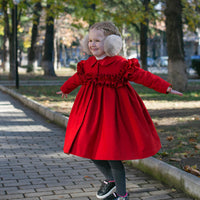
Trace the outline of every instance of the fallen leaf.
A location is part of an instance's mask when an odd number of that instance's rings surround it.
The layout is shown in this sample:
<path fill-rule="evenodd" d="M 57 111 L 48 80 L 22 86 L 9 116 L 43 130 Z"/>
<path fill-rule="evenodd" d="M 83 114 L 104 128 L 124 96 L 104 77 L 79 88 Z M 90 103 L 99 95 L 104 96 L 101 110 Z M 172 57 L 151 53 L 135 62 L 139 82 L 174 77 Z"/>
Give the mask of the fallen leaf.
<path fill-rule="evenodd" d="M 187 172 L 197 176 L 200 176 L 200 171 L 196 169 L 194 169 L 188 165 L 186 165 L 185 167 L 184 165 L 184 170 Z"/>
<path fill-rule="evenodd" d="M 186 152 L 182 153 L 177 153 L 174 155 L 178 156 L 182 158 L 184 158 L 188 157 L 188 153 Z"/>
<path fill-rule="evenodd" d="M 157 129 L 155 130 L 159 133 L 165 131 L 162 129 Z"/>
<path fill-rule="evenodd" d="M 167 152 L 162 152 L 157 154 L 160 155 L 164 157 L 168 156 L 170 154 Z"/>
<path fill-rule="evenodd" d="M 170 158 L 170 161 L 174 161 L 179 162 L 182 160 L 179 158 Z"/>
<path fill-rule="evenodd" d="M 188 143 L 183 141 L 180 142 L 181 145 L 186 145 L 184 146 L 188 145 Z"/>
<path fill-rule="evenodd" d="M 154 122 L 154 125 L 156 126 L 160 125 L 156 122 Z"/>
<path fill-rule="evenodd" d="M 191 143 L 196 143 L 197 139 L 195 138 L 190 138 L 189 141 Z"/>
<path fill-rule="evenodd" d="M 194 147 L 198 150 L 200 150 L 200 143 L 199 143 Z"/>
<path fill-rule="evenodd" d="M 169 136 L 168 135 L 167 140 L 170 141 L 174 140 L 174 137 L 173 136 Z"/>
<path fill-rule="evenodd" d="M 196 164 L 192 166 L 191 167 L 191 168 L 196 169 L 197 169 L 197 164 Z"/>
<path fill-rule="evenodd" d="M 89 176 L 84 176 L 84 178 L 88 178 L 93 179 L 93 177 Z"/>
<path fill-rule="evenodd" d="M 200 117 L 196 117 L 193 119 L 197 120 L 200 120 Z"/>

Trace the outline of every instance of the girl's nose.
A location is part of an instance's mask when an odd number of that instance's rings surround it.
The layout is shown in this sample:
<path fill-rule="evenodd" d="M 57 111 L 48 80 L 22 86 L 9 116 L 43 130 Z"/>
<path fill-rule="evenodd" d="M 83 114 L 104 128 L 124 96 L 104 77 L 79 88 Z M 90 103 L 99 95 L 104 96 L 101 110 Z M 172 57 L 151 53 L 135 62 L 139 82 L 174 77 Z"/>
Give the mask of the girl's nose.
<path fill-rule="evenodd" d="M 96 44 L 94 40 L 92 43 L 91 41 L 91 46 L 96 46 L 94 45 Z"/>

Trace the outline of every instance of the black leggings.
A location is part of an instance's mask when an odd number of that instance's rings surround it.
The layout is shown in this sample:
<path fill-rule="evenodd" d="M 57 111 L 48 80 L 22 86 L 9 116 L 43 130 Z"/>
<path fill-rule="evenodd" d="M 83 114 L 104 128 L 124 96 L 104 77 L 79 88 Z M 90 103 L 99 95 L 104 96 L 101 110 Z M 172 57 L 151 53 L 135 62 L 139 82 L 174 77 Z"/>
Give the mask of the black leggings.
<path fill-rule="evenodd" d="M 105 176 L 106 180 L 110 181 L 114 180 L 115 182 L 116 187 L 116 191 L 118 195 L 123 196 L 126 194 L 126 188 L 125 173 L 125 169 L 123 164 L 122 161 L 116 161 L 98 160 L 92 160 L 97 167 L 103 174 Z"/>

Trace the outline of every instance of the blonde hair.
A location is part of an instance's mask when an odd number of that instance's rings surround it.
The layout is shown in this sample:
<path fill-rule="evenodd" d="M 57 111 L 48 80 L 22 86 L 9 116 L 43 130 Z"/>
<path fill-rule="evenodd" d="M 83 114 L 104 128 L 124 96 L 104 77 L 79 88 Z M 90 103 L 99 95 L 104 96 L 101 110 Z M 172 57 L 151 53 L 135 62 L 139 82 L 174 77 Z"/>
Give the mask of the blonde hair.
<path fill-rule="evenodd" d="M 116 35 L 121 36 L 119 31 L 117 27 L 114 25 L 115 24 L 109 21 L 105 21 L 103 22 L 98 22 L 92 25 L 89 29 L 89 31 L 93 29 L 100 30 L 102 30 L 103 31 L 105 36 L 114 35 Z"/>

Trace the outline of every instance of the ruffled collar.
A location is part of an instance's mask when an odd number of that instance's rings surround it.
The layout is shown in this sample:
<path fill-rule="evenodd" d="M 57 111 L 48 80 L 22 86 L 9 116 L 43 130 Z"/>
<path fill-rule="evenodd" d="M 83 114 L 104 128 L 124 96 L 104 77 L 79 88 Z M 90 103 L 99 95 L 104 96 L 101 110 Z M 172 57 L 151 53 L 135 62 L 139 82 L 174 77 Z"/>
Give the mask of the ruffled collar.
<path fill-rule="evenodd" d="M 87 61 L 86 59 L 86 64 L 91 67 L 94 67 L 96 63 L 98 63 L 103 66 L 108 66 L 112 64 L 114 61 L 115 63 L 116 57 L 117 56 L 110 57 L 106 56 L 105 58 L 98 60 L 97 60 L 95 56 L 91 56 L 90 59 L 89 57 Z"/>

